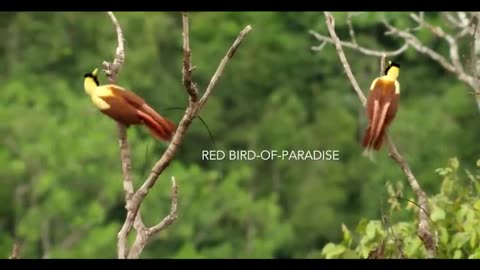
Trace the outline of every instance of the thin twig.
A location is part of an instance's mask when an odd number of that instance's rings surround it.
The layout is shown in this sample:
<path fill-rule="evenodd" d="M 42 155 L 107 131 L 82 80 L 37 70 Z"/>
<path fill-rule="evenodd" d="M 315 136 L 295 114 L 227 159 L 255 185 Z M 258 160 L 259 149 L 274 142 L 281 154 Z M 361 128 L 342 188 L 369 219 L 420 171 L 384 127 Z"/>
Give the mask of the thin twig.
<path fill-rule="evenodd" d="M 334 30 L 334 18 L 329 12 L 325 12 L 326 19 L 327 25 L 329 31 L 341 62 L 346 73 L 350 81 L 360 100 L 365 107 L 366 102 L 366 98 L 361 89 L 352 72 L 349 64 L 347 60 L 344 52 L 342 48 L 342 44 Z M 378 55 L 384 55 L 379 53 Z"/>
<path fill-rule="evenodd" d="M 9 259 L 19 259 L 20 253 L 20 245 L 15 241 L 13 245 L 11 256 L 9 256 Z"/>
<path fill-rule="evenodd" d="M 154 226 L 150 228 L 148 232 L 151 236 L 152 235 L 161 231 L 166 227 L 173 223 L 176 219 L 177 217 L 178 195 L 178 187 L 176 181 L 174 177 L 173 176 L 171 180 L 172 182 L 172 191 L 171 204 L 171 208 L 170 212 L 161 222 Z"/>
<path fill-rule="evenodd" d="M 117 37 L 117 46 L 114 60 L 112 64 L 105 61 L 103 63 L 105 73 L 111 83 L 115 83 L 119 71 L 123 65 L 125 61 L 124 39 L 122 30 L 118 21 L 112 11 L 107 13 L 111 19 L 116 31 Z"/>
<path fill-rule="evenodd" d="M 395 145 L 387 134 L 386 136 L 386 140 L 389 147 L 390 157 L 398 164 L 405 175 L 412 189 L 416 195 L 421 206 L 428 211 L 428 202 L 426 194 L 421 188 L 407 163 L 404 159 L 398 152 Z M 365 107 L 365 97 L 354 77 L 350 67 L 343 51 L 341 43 L 334 29 L 334 19 L 330 12 L 324 12 L 326 18 L 326 22 L 330 35 L 335 42 L 335 46 L 340 60 L 351 83 L 358 95 Z M 419 211 L 419 217 L 418 234 L 423 242 L 429 258 L 435 257 L 436 253 L 436 241 L 435 241 L 428 222 L 428 216 L 424 211 Z"/>
<path fill-rule="evenodd" d="M 348 12 L 347 17 L 347 24 L 349 29 L 349 33 L 351 40 L 353 44 L 358 45 L 356 39 L 355 32 L 352 23 L 352 18 L 354 15 L 354 13 L 350 12 Z"/>
<path fill-rule="evenodd" d="M 445 38 L 449 45 L 449 53 L 452 63 L 440 54 L 426 46 L 414 35 L 406 31 L 401 30 L 393 26 L 384 19 L 383 23 L 389 31 L 385 34 L 389 35 L 393 35 L 403 39 L 412 47 L 419 52 L 428 56 L 439 64 L 448 71 L 456 75 L 458 79 L 462 81 L 472 88 L 474 92 L 480 91 L 480 84 L 478 80 L 476 80 L 473 74 L 467 74 L 464 69 L 460 61 L 457 42 L 454 38 L 447 34 L 440 28 L 429 25 L 415 16 L 412 16 L 413 19 L 418 21 L 420 25 L 424 25 L 437 36 Z M 480 99 L 476 99 L 477 105 L 480 111 Z M 467 25 L 466 27 L 471 27 Z"/>
<path fill-rule="evenodd" d="M 183 72 L 182 70 L 183 78 L 183 84 L 186 90 L 190 97 L 190 102 L 195 102 L 198 100 L 198 96 L 199 92 L 198 87 L 192 80 L 192 70 L 193 72 L 191 61 L 191 51 L 189 43 L 189 26 L 188 19 L 189 21 L 188 13 L 182 11 L 183 33 L 182 31 L 183 37 L 183 50 L 184 54 L 183 65 Z"/>
<path fill-rule="evenodd" d="M 408 43 L 403 44 L 399 49 L 393 51 L 383 52 L 378 51 L 366 48 L 359 45 L 355 43 L 343 41 L 339 41 L 341 45 L 341 46 L 356 50 L 365 55 L 370 56 L 382 57 L 384 55 L 388 57 L 393 57 L 399 55 L 408 49 Z M 308 32 L 313 35 L 316 39 L 323 42 L 327 42 L 335 45 L 335 41 L 331 38 L 320 34 L 315 32 L 312 29 Z M 318 51 L 322 49 L 322 43 L 321 45 L 312 47 L 312 50 Z"/>
<path fill-rule="evenodd" d="M 427 28 L 431 32 L 438 37 L 446 40 L 449 45 L 450 49 L 450 58 L 457 72 L 464 73 L 463 67 L 461 63 L 458 51 L 458 45 L 456 39 L 450 35 L 445 32 L 441 27 L 432 25 L 427 22 L 422 18 L 421 18 L 414 13 L 410 13 L 410 17 L 422 27 Z"/>
<path fill-rule="evenodd" d="M 217 69 L 211 79 L 204 94 L 200 100 L 198 106 L 200 110 L 203 107 L 210 95 L 213 88 L 215 87 L 218 80 L 221 76 L 228 62 L 232 58 L 239 47 L 241 43 L 244 38 L 252 29 L 251 25 L 247 25 L 239 34 L 237 38 L 234 42 L 230 48 L 227 53 L 221 61 Z"/>

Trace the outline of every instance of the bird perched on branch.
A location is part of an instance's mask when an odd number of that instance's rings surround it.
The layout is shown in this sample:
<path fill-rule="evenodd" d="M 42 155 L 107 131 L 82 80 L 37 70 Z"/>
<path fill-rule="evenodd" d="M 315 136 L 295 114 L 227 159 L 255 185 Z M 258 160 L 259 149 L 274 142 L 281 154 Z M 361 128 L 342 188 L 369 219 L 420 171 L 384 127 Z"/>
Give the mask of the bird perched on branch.
<path fill-rule="evenodd" d="M 93 72 L 84 74 L 84 88 L 87 94 L 90 96 L 93 103 L 101 112 L 118 122 L 123 124 L 127 127 L 131 125 L 145 125 L 153 137 L 163 141 L 170 141 L 176 129 L 176 125 L 171 121 L 163 117 L 153 109 L 140 97 L 134 93 L 114 84 L 99 85 L 97 73 L 98 69 L 95 69 Z"/>
<path fill-rule="evenodd" d="M 372 82 L 367 100 L 366 111 L 369 124 L 364 134 L 362 146 L 365 148 L 363 155 L 372 157 L 372 150 L 379 150 L 381 147 L 385 136 L 386 130 L 395 117 L 397 112 L 400 93 L 400 85 L 397 79 L 399 75 L 400 65 L 390 61 L 383 76 L 377 78 Z"/>

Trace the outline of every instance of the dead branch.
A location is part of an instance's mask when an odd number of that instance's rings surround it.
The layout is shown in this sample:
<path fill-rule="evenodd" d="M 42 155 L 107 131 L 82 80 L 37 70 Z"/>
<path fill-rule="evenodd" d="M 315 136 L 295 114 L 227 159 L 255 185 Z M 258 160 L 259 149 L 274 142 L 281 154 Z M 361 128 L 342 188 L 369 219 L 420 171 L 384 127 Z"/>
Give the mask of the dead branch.
<path fill-rule="evenodd" d="M 128 209 L 128 203 L 132 198 L 134 190 L 132 181 L 130 152 L 127 137 L 126 128 L 127 127 L 117 121 L 118 136 L 119 140 L 120 155 L 122 166 L 124 194 Z M 125 61 L 124 40 L 123 33 L 120 25 L 113 12 L 107 12 L 115 28 L 117 36 L 117 46 L 113 64 L 106 61 L 103 62 L 103 69 L 110 83 L 115 84 L 118 73 Z M 126 238 L 127 238 L 128 231 L 122 228 L 118 235 L 118 258 L 125 258 L 128 250 Z"/>
<path fill-rule="evenodd" d="M 383 52 L 370 49 L 361 46 L 356 43 L 356 41 L 352 42 L 340 41 L 341 46 L 350 48 L 356 50 L 365 55 L 370 56 L 382 57 L 384 55 L 388 57 L 391 57 L 399 55 L 405 51 L 408 47 L 408 42 L 398 49 L 393 51 Z M 335 41 L 331 38 L 320 34 L 310 29 L 309 33 L 314 36 L 318 40 L 323 42 L 327 42 L 335 45 Z M 324 48 L 322 44 L 318 46 L 312 46 L 312 50 L 319 51 Z"/>
<path fill-rule="evenodd" d="M 326 12 L 325 14 L 327 23 L 328 28 L 329 27 L 329 31 L 332 31 L 333 31 L 333 35 L 332 32 L 331 33 L 332 41 L 336 48 L 339 57 L 345 71 L 350 81 L 360 100 L 365 107 L 366 99 L 361 89 L 352 72 L 348 62 L 342 48 L 342 44 L 334 31 L 334 20 L 333 16 Z M 331 27 L 332 30 L 330 30 Z"/>
<path fill-rule="evenodd" d="M 476 69 L 472 69 L 468 72 L 462 63 L 460 57 L 458 39 L 468 34 L 474 37 L 480 30 L 474 26 L 474 20 L 479 17 L 478 12 L 458 12 L 454 15 L 447 12 L 441 14 L 449 24 L 459 29 L 458 33 L 454 35 L 449 34 L 440 27 L 431 25 L 424 20 L 423 12 L 419 12 L 419 14 L 411 13 L 410 17 L 419 25 L 412 30 L 418 31 L 423 28 L 427 29 L 437 37 L 445 40 L 449 46 L 449 59 L 426 46 L 409 30 L 400 30 L 391 25 L 385 19 L 383 22 L 387 29 L 386 35 L 392 35 L 403 39 L 405 43 L 402 47 L 394 51 L 384 52 L 363 47 L 357 44 L 351 20 L 351 14 L 347 18 L 347 23 L 352 41 L 350 42 L 339 40 L 341 46 L 355 50 L 365 55 L 370 56 L 382 57 L 384 55 L 388 57 L 396 56 L 402 53 L 410 47 L 434 60 L 445 69 L 458 77 L 462 81 L 472 88 L 474 93 L 480 93 L 480 82 L 476 73 Z M 312 46 L 312 50 L 321 51 L 326 43 L 336 44 L 331 37 L 325 36 L 310 30 L 310 33 L 318 40 L 322 42 L 319 46 Z M 479 110 L 480 110 L 480 99 L 476 99 Z"/>
<path fill-rule="evenodd" d="M 396 147 L 387 133 L 386 140 L 389 147 L 389 155 L 398 165 L 404 173 L 422 208 L 428 212 L 429 210 L 427 197 L 425 193 L 421 188 L 407 163 L 404 159 L 398 152 Z M 324 12 L 329 33 L 333 40 L 340 60 L 351 83 L 365 107 L 365 101 L 366 99 L 355 78 L 353 75 L 352 71 L 343 51 L 342 45 L 334 29 L 334 18 L 330 12 Z M 422 240 L 427 251 L 427 256 L 432 259 L 436 254 L 436 242 L 429 226 L 427 213 L 423 211 L 419 211 L 418 235 Z"/>
<path fill-rule="evenodd" d="M 151 237 L 158 233 L 170 225 L 176 220 L 177 216 L 178 194 L 178 187 L 176 181 L 174 177 L 171 178 L 172 184 L 171 206 L 170 213 L 161 221 L 157 224 L 149 228 L 144 226 L 139 214 L 137 217 L 138 222 L 135 222 L 134 227 L 136 227 L 137 232 L 137 236 L 128 255 L 128 258 L 138 258 Z"/>
<path fill-rule="evenodd" d="M 191 62 L 191 53 L 189 39 L 189 32 L 188 13 L 182 11 L 182 16 L 183 30 L 182 34 L 183 36 L 183 49 L 184 55 L 182 76 L 183 74 L 183 84 L 188 93 L 190 97 L 190 102 L 195 102 L 198 100 L 198 96 L 199 92 L 198 87 L 192 80 L 192 72 L 193 70 Z"/>
<path fill-rule="evenodd" d="M 123 65 L 125 61 L 125 57 L 124 42 L 123 32 L 120 25 L 118 21 L 112 12 L 107 12 L 115 28 L 117 36 L 117 46 L 115 55 L 113 63 L 108 63 L 107 61 L 103 61 L 104 71 L 111 83 L 115 83 L 119 71 Z"/>
<path fill-rule="evenodd" d="M 425 45 L 414 35 L 408 31 L 399 29 L 390 24 L 384 19 L 383 23 L 388 30 L 385 35 L 392 35 L 403 39 L 408 44 L 417 51 L 429 57 L 438 63 L 446 70 L 454 74 L 462 81 L 472 88 L 475 93 L 480 92 L 480 81 L 476 77 L 475 70 L 468 71 L 464 67 L 460 58 L 458 39 L 459 38 L 469 32 L 474 37 L 477 31 L 473 26 L 473 21 L 476 16 L 476 13 L 472 13 L 471 18 L 467 18 L 465 13 L 460 13 L 459 17 L 455 18 L 449 14 L 445 14 L 444 17 L 451 23 L 460 28 L 459 32 L 454 36 L 449 34 L 439 26 L 432 25 L 424 20 L 424 18 L 413 13 L 409 16 L 417 23 L 419 28 L 425 28 L 438 38 L 443 39 L 449 46 L 449 53 L 448 58 L 438 53 Z M 477 105 L 480 111 L 480 99 L 476 99 Z"/>
<path fill-rule="evenodd" d="M 189 96 L 189 104 L 167 149 L 151 170 L 151 174 L 137 191 L 134 191 L 131 179 L 129 151 L 126 136 L 125 127 L 119 126 L 119 133 L 121 154 L 124 176 L 124 187 L 126 202 L 127 215 L 124 223 L 118 235 L 118 258 L 138 258 L 151 237 L 165 228 L 176 220 L 178 188 L 174 179 L 172 179 L 172 204 L 170 213 L 158 224 L 149 228 L 144 225 L 139 209 L 143 201 L 150 190 L 154 185 L 160 175 L 168 166 L 173 159 L 179 147 L 182 142 L 187 130 L 194 118 L 196 118 L 210 95 L 217 81 L 221 76 L 226 65 L 233 56 L 243 39 L 252 29 L 249 25 L 241 32 L 225 56 L 220 63 L 207 88 L 200 100 L 198 100 L 198 86 L 192 79 L 192 72 L 194 68 L 191 63 L 191 52 L 189 42 L 189 25 L 187 13 L 182 13 L 183 29 L 183 43 L 184 55 L 182 71 L 183 77 L 183 84 Z M 113 64 L 104 63 L 106 73 L 109 78 L 115 78 L 117 72 L 124 61 L 123 38 L 122 31 L 113 13 L 108 12 L 117 31 L 118 45 L 116 52 L 116 56 Z M 133 227 L 137 233 L 135 241 L 129 251 L 125 239 Z"/>

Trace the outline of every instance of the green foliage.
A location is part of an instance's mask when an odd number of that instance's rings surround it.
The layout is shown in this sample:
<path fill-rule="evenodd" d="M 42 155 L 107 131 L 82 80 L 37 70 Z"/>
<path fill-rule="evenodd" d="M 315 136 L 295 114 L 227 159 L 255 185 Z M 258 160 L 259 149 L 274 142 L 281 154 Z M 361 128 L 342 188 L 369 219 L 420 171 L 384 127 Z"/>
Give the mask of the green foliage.
<path fill-rule="evenodd" d="M 461 170 L 458 158 L 451 158 L 445 168 L 439 168 L 435 171 L 441 178 L 440 192 L 429 197 L 430 220 L 435 239 L 437 243 L 437 258 L 474 259 L 478 259 L 480 254 L 479 241 L 480 231 L 478 227 L 480 220 L 480 159 L 477 163 L 476 173 L 472 173 L 466 169 Z M 409 258 L 424 258 L 426 254 L 425 248 L 417 234 L 418 211 L 422 211 L 417 205 L 409 202 L 405 207 L 401 208 L 397 198 L 392 196 L 390 203 L 390 210 L 388 216 L 382 217 L 382 221 L 362 219 L 357 226 L 354 234 L 344 225 L 342 224 L 343 240 L 337 243 L 331 242 L 325 245 L 321 251 L 320 258 L 367 258 L 371 252 L 384 244 L 384 252 L 382 256 L 386 258 L 395 258 L 403 255 Z M 404 214 L 401 221 L 392 222 L 391 217 Z M 392 186 L 388 185 L 387 189 L 393 190 Z"/>

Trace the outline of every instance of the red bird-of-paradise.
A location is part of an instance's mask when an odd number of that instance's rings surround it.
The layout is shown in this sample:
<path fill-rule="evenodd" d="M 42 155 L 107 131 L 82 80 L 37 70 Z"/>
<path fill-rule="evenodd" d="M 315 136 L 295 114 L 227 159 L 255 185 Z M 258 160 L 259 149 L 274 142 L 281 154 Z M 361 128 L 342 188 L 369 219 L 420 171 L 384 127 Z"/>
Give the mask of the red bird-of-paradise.
<path fill-rule="evenodd" d="M 389 62 L 389 64 L 386 68 L 383 76 L 377 78 L 372 82 L 367 100 L 366 111 L 369 125 L 364 134 L 362 145 L 366 150 L 362 153 L 366 156 L 372 157 L 372 150 L 379 150 L 381 147 L 385 136 L 386 130 L 395 117 L 397 112 L 400 93 L 400 85 L 397 79 L 399 75 L 400 65 L 396 63 Z"/>
<path fill-rule="evenodd" d="M 96 69 L 92 72 L 84 75 L 84 88 L 86 92 L 91 98 L 94 105 L 104 114 L 128 127 L 131 125 L 145 125 L 153 137 L 163 141 L 170 141 L 176 129 L 176 125 L 171 121 L 163 117 L 153 109 L 140 97 L 134 93 L 114 84 L 99 85 L 97 73 L 98 69 Z"/>

